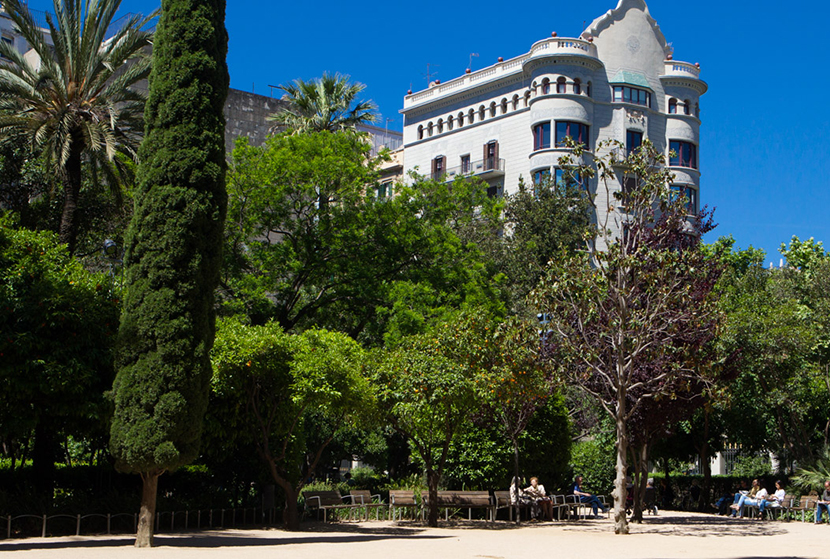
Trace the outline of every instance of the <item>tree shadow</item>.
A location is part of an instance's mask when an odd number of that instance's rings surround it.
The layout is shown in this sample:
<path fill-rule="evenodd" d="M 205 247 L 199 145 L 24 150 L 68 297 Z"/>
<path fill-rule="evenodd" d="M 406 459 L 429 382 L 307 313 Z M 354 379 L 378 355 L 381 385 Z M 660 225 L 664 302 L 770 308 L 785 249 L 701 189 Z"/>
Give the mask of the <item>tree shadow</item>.
<path fill-rule="evenodd" d="M 745 519 L 735 519 L 719 517 L 713 517 L 709 515 L 699 516 L 661 516 L 644 518 L 643 524 L 630 524 L 633 533 L 651 534 L 672 536 L 713 537 L 743 537 L 774 536 L 787 534 L 788 530 L 777 522 L 771 521 L 757 521 Z"/>

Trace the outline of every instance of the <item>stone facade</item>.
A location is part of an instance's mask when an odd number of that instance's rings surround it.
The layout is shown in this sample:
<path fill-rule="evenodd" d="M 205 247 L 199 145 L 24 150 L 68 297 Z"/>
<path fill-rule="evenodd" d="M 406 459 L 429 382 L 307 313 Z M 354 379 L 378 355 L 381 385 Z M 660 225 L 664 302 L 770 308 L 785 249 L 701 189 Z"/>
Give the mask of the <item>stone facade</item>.
<path fill-rule="evenodd" d="M 577 38 L 552 37 L 535 42 L 528 53 L 443 83 L 433 82 L 426 90 L 408 94 L 404 99 L 404 171 L 453 178 L 458 175 L 476 175 L 487 181 L 493 193 L 516 191 L 521 177 L 528 183 L 548 172 L 555 176 L 558 160 L 570 150 L 557 145 L 562 135 L 585 137 L 587 164 L 593 160 L 598 142 L 613 138 L 628 145 L 646 137 L 668 157 L 671 148 L 680 153 L 669 161 L 676 187 L 690 197 L 692 210 L 697 208 L 700 184 L 699 159 L 700 96 L 708 90 L 697 65 L 673 60 L 672 51 L 643 0 L 620 0 L 616 8 L 599 17 Z M 593 185 L 597 207 L 605 207 L 605 191 Z"/>

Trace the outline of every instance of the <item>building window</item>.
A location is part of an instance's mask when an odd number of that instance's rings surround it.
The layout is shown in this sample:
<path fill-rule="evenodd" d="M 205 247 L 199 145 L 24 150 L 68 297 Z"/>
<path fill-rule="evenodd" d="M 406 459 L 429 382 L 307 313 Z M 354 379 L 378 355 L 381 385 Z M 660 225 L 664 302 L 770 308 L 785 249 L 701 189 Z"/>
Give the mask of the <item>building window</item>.
<path fill-rule="evenodd" d="M 566 93 L 566 79 L 563 77 L 561 77 L 557 79 L 557 85 L 556 92 L 559 93 Z"/>
<path fill-rule="evenodd" d="M 475 120 L 475 112 L 473 109 L 469 109 L 468 114 L 468 122 L 469 124 L 473 124 Z"/>
<path fill-rule="evenodd" d="M 531 96 L 531 92 L 529 91 L 527 91 L 524 96 L 524 107 L 528 107 Z"/>
<path fill-rule="evenodd" d="M 626 134 L 626 155 L 629 156 L 636 150 L 641 146 L 643 138 L 642 132 L 630 130 L 628 130 Z"/>
<path fill-rule="evenodd" d="M 684 103 L 684 114 L 686 115 L 690 115 L 691 113 L 691 101 L 687 99 Z"/>
<path fill-rule="evenodd" d="M 533 128 L 534 151 L 543 149 L 547 149 L 551 147 L 550 138 L 551 140 L 551 126 L 550 122 L 537 124 Z"/>
<path fill-rule="evenodd" d="M 519 97 L 518 95 L 514 95 L 512 101 L 512 108 L 514 111 L 518 109 L 519 105 Z"/>
<path fill-rule="evenodd" d="M 454 126 L 454 118 L 451 114 L 448 118 L 447 123 L 447 127 L 449 131 L 453 130 Z"/>
<path fill-rule="evenodd" d="M 626 86 L 614 86 L 614 102 L 624 102 L 636 104 L 648 107 L 651 107 L 651 93 L 645 90 Z"/>
<path fill-rule="evenodd" d="M 541 92 L 543 94 L 549 94 L 550 92 L 550 81 L 546 78 L 542 81 Z"/>
<path fill-rule="evenodd" d="M 697 190 L 688 186 L 678 185 L 674 185 L 671 187 L 672 193 L 672 200 L 676 200 L 682 197 L 685 197 L 685 206 L 688 214 L 693 215 L 697 214 Z"/>
<path fill-rule="evenodd" d="M 573 92 L 578 95 L 581 94 L 581 81 L 578 79 L 574 79 L 573 86 Z"/>
<path fill-rule="evenodd" d="M 506 98 L 503 98 L 501 102 L 501 114 L 506 114 L 508 110 L 508 102 Z"/>
<path fill-rule="evenodd" d="M 463 111 L 458 113 L 457 122 L 458 120 L 458 126 L 459 128 L 463 127 L 464 118 L 464 114 Z"/>
<path fill-rule="evenodd" d="M 497 170 L 499 169 L 498 147 L 498 141 L 491 141 L 484 145 L 484 159 L 483 163 L 484 171 Z"/>
<path fill-rule="evenodd" d="M 542 186 L 548 182 L 551 174 L 550 169 L 541 169 L 533 172 L 532 177 L 534 185 L 538 192 L 538 187 Z"/>
<path fill-rule="evenodd" d="M 582 123 L 567 121 L 556 121 L 556 134 L 555 141 L 557 147 L 565 147 L 565 138 L 570 137 L 575 143 L 589 146 L 589 127 Z"/>
<path fill-rule="evenodd" d="M 427 128 L 427 133 L 430 138 L 433 134 L 433 123 L 431 122 L 429 122 Z"/>
<path fill-rule="evenodd" d="M 439 180 L 443 178 L 446 170 L 446 156 L 438 156 L 432 160 L 432 179 Z"/>
<path fill-rule="evenodd" d="M 588 81 L 586 90 L 587 89 L 586 93 L 589 98 L 592 96 L 592 82 Z"/>
<path fill-rule="evenodd" d="M 424 138 L 424 130 L 423 125 L 419 125 L 417 131 L 418 129 L 418 139 L 420 140 Z"/>
<path fill-rule="evenodd" d="M 466 154 L 461 156 L 461 174 L 464 175 L 470 174 L 472 170 L 471 166 L 471 162 L 470 155 Z"/>
<path fill-rule="evenodd" d="M 698 103 L 695 103 L 695 116 L 699 118 L 700 114 L 700 110 L 699 105 Z"/>
<path fill-rule="evenodd" d="M 677 114 L 677 101 L 674 97 L 669 100 L 668 107 L 668 113 L 671 114 Z"/>
<path fill-rule="evenodd" d="M 554 183 L 560 194 L 567 194 L 569 189 L 570 190 L 581 187 L 581 177 L 578 171 L 571 170 L 557 167 L 555 170 L 554 179 Z"/>
<path fill-rule="evenodd" d="M 485 119 L 485 106 L 483 105 L 482 104 L 479 108 L 479 120 L 482 121 Z"/>
<path fill-rule="evenodd" d="M 671 140 L 670 143 L 670 152 L 669 165 L 672 166 L 684 167 L 697 169 L 696 146 L 690 142 Z"/>
<path fill-rule="evenodd" d="M 490 107 L 490 117 L 495 117 L 496 115 L 496 104 L 495 102 L 491 102 Z"/>
<path fill-rule="evenodd" d="M 379 184 L 376 191 L 377 193 L 377 199 L 385 199 L 392 196 L 392 181 L 386 181 Z"/>
<path fill-rule="evenodd" d="M 439 119 L 437 122 L 437 131 L 439 134 L 443 132 L 443 128 L 444 124 L 443 119 Z"/>

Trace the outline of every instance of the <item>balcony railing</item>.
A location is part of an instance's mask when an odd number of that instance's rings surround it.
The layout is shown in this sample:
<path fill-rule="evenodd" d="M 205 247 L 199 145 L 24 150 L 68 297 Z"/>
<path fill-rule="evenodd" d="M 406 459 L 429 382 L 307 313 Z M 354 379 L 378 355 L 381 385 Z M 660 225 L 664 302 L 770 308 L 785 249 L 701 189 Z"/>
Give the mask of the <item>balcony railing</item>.
<path fill-rule="evenodd" d="M 499 175 L 504 174 L 505 164 L 505 160 L 501 158 L 490 157 L 485 159 L 474 161 L 444 170 L 432 173 L 432 178 L 436 180 L 444 179 L 451 180 L 458 176 L 476 176 Z"/>

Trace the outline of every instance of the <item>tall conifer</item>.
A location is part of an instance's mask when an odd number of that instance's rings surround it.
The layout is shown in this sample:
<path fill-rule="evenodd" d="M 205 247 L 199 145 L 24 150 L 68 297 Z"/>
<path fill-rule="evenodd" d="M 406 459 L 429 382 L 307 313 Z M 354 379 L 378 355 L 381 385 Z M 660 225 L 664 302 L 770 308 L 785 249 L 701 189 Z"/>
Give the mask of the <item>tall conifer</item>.
<path fill-rule="evenodd" d="M 120 470 L 142 475 L 143 491 L 136 547 L 151 546 L 158 476 L 193 460 L 198 452 L 202 421 L 207 404 L 211 371 L 209 357 L 214 337 L 213 295 L 221 262 L 222 231 L 226 209 L 224 131 L 223 109 L 229 82 L 226 63 L 227 33 L 224 26 L 225 0 L 163 0 L 155 38 L 149 96 L 145 111 L 145 137 L 140 149 L 139 182 L 134 215 L 126 238 L 124 306 L 119 333 L 118 372 L 114 387 L 116 409 L 111 432 L 111 448 Z"/>

